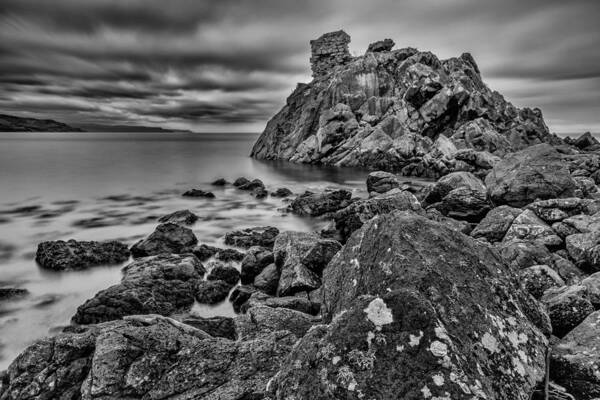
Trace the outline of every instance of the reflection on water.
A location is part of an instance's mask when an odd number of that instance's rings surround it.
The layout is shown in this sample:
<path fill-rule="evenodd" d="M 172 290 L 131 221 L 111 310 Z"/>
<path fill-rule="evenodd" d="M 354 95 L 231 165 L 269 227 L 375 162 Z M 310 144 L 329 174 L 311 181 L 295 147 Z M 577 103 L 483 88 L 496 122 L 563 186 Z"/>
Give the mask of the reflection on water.
<path fill-rule="evenodd" d="M 34 262 L 36 246 L 41 241 L 73 238 L 79 240 L 121 240 L 130 244 L 152 232 L 160 216 L 181 209 L 189 209 L 201 218 L 191 227 L 201 243 L 223 246 L 223 235 L 231 230 L 255 226 L 273 225 L 282 230 L 315 230 L 322 225 L 323 221 L 304 219 L 285 213 L 286 200 L 271 198 L 259 200 L 232 187 L 212 187 L 209 182 L 221 176 L 231 181 L 240 176 L 262 179 L 270 190 L 286 186 L 296 193 L 341 185 L 354 188 L 356 195 L 363 195 L 365 171 L 307 166 L 276 162 L 260 162 L 247 157 L 255 136 L 227 135 L 76 133 L 0 133 L 0 287 L 21 287 L 31 292 L 28 296 L 10 301 L 0 301 L 0 370 L 5 369 L 13 358 L 27 345 L 39 338 L 55 332 L 61 327 L 68 324 L 77 307 L 97 292 L 120 281 L 120 266 L 97 267 L 83 271 L 55 272 L 41 270 Z M 205 316 L 233 314 L 230 303 L 225 302 L 215 306 L 194 305 L 193 312 Z M 215 192 L 216 199 L 183 198 L 180 194 L 191 187 Z"/>

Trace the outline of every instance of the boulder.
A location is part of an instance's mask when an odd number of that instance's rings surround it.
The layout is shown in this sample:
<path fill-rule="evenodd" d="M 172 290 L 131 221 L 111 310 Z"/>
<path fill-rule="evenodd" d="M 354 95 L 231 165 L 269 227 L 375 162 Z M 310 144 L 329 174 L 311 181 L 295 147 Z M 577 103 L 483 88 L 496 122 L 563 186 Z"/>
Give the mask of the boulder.
<path fill-rule="evenodd" d="M 523 288 L 529 292 L 535 299 L 540 299 L 547 289 L 555 287 L 561 287 L 565 285 L 564 281 L 558 274 L 558 273 L 546 265 L 534 265 L 520 271 L 520 276 Z"/>
<path fill-rule="evenodd" d="M 567 218 L 581 214 L 591 215 L 600 211 L 600 201 L 589 199 L 583 199 L 575 197 L 570 198 L 552 199 L 536 201 L 525 207 L 535 212 L 535 214 L 549 224 L 562 221 Z"/>
<path fill-rule="evenodd" d="M 588 316 L 576 327 L 557 343 L 552 348 L 549 372 L 552 379 L 569 390 L 577 399 L 586 400 L 596 399 L 600 397 L 600 354 L 598 350 L 600 346 L 600 311 L 596 311 Z"/>
<path fill-rule="evenodd" d="M 600 231 L 586 233 L 569 235 L 565 240 L 567 250 L 571 258 L 579 268 L 589 271 L 595 272 L 600 270 Z"/>
<path fill-rule="evenodd" d="M 583 279 L 580 284 L 586 288 L 587 294 L 590 301 L 596 310 L 600 309 L 600 272 L 597 272 Z"/>
<path fill-rule="evenodd" d="M 183 225 L 191 225 L 198 220 L 198 216 L 190 211 L 191 210 L 181 210 L 171 213 L 159 218 L 159 222 L 164 223 L 171 223 Z"/>
<path fill-rule="evenodd" d="M 134 258 L 144 257 L 166 253 L 181 254 L 191 252 L 197 243 L 197 239 L 191 229 L 172 223 L 165 223 L 157 226 L 154 232 L 146 238 L 139 241 L 132 246 L 130 250 Z"/>
<path fill-rule="evenodd" d="M 186 197 L 203 198 L 208 198 L 210 199 L 215 198 L 215 195 L 211 192 L 198 189 L 191 189 L 185 192 L 184 192 L 182 196 Z"/>
<path fill-rule="evenodd" d="M 284 198 L 293 195 L 293 193 L 290 189 L 286 188 L 279 188 L 272 192 L 271 191 L 271 196 L 273 197 Z"/>
<path fill-rule="evenodd" d="M 540 300 L 546 305 L 551 322 L 553 333 L 557 337 L 561 338 L 568 333 L 579 324 L 590 314 L 595 310 L 589 299 L 586 287 L 578 284 L 573 286 L 564 286 L 560 288 L 551 288 L 546 291 Z"/>
<path fill-rule="evenodd" d="M 211 183 L 211 185 L 216 186 L 226 186 L 229 182 L 224 178 L 219 178 L 217 179 Z"/>
<path fill-rule="evenodd" d="M 485 182 L 491 200 L 498 205 L 505 204 L 516 207 L 521 207 L 540 199 L 564 198 L 573 197 L 576 185 L 569 173 L 568 167 L 554 147 L 547 144 L 539 144 L 509 155 L 498 163 L 494 167 L 486 177 Z"/>
<path fill-rule="evenodd" d="M 320 311 L 320 303 L 313 302 L 307 298 L 296 296 L 273 297 L 263 293 L 257 292 L 252 294 L 246 303 L 241 308 L 241 312 L 246 312 L 249 308 L 261 306 L 276 308 L 285 308 L 294 310 L 308 314 L 315 315 Z"/>
<path fill-rule="evenodd" d="M 253 286 L 267 294 L 271 295 L 275 295 L 277 290 L 279 279 L 279 272 L 275 264 L 270 264 L 263 269 L 254 279 Z"/>
<path fill-rule="evenodd" d="M 221 249 L 216 253 L 215 258 L 220 261 L 229 262 L 233 261 L 238 262 L 242 261 L 245 255 L 245 254 L 235 249 L 225 248 L 227 249 Z"/>
<path fill-rule="evenodd" d="M 481 180 L 471 173 L 469 172 L 459 171 L 461 172 L 454 172 L 444 176 L 437 181 L 430 189 L 424 200 L 426 204 L 431 204 L 439 202 L 453 190 L 460 188 L 466 188 L 481 193 L 482 197 L 486 198 L 486 188 Z"/>
<path fill-rule="evenodd" d="M 290 205 L 290 209 L 295 213 L 302 216 L 319 216 L 337 211 L 348 206 L 351 202 L 351 192 L 342 188 L 341 190 L 330 190 L 320 193 L 314 193 L 307 191 L 294 199 Z"/>
<path fill-rule="evenodd" d="M 562 222 L 566 227 L 570 231 L 574 233 L 589 233 L 596 232 L 600 231 L 600 212 L 596 212 L 595 214 L 591 215 L 581 214 L 569 217 L 563 220 Z"/>
<path fill-rule="evenodd" d="M 424 213 L 420 203 L 412 193 L 398 189 L 394 189 L 390 191 L 368 199 L 359 200 L 334 214 L 336 228 L 339 232 L 343 240 L 345 240 L 365 223 L 377 215 L 385 214 L 395 210 L 406 210 Z"/>
<path fill-rule="evenodd" d="M 228 282 L 221 280 L 211 279 L 213 280 L 202 281 L 198 283 L 196 289 L 195 293 L 195 297 L 198 302 L 202 304 L 215 304 L 225 300 L 228 297 L 229 293 L 234 285 Z"/>
<path fill-rule="evenodd" d="M 207 280 L 223 281 L 227 283 L 232 286 L 236 284 L 240 279 L 240 273 L 235 267 L 228 265 L 216 264 L 210 271 L 207 277 Z"/>
<path fill-rule="evenodd" d="M 534 242 L 549 247 L 557 247 L 563 244 L 563 240 L 544 221 L 537 217 L 533 211 L 527 209 L 515 218 L 507 232 L 503 240 L 506 242 L 515 241 L 522 241 L 521 240 Z"/>
<path fill-rule="evenodd" d="M 279 233 L 279 229 L 269 226 L 264 227 L 255 227 L 226 233 L 224 240 L 225 244 L 244 248 L 248 248 L 254 246 L 259 246 L 267 248 L 272 248 L 276 237 Z"/>
<path fill-rule="evenodd" d="M 233 186 L 238 187 L 245 185 L 249 183 L 251 181 L 244 177 L 239 177 L 233 182 Z"/>
<path fill-rule="evenodd" d="M 237 185 L 235 184 L 240 182 L 236 181 L 234 184 L 238 189 L 248 191 L 253 191 L 257 189 L 265 189 L 264 183 L 259 179 L 255 179 L 251 181 L 250 181 Z"/>
<path fill-rule="evenodd" d="M 241 262 L 241 276 L 240 276 L 242 284 L 249 284 L 253 282 L 255 277 L 266 267 L 274 262 L 274 256 L 272 251 L 263 247 L 258 246 L 254 246 L 249 248 Z"/>
<path fill-rule="evenodd" d="M 445 195 L 441 201 L 430 206 L 438 210 L 444 215 L 456 219 L 476 223 L 482 220 L 487 214 L 491 208 L 485 193 L 478 190 L 470 189 L 466 187 L 462 187 L 451 190 L 447 195 Z"/>
<path fill-rule="evenodd" d="M 250 193 L 252 196 L 258 199 L 263 199 L 267 197 L 269 193 L 264 187 L 257 187 L 253 189 L 252 189 Z"/>
<path fill-rule="evenodd" d="M 366 183 L 368 193 L 380 193 L 378 194 L 384 193 L 396 188 L 399 188 L 400 184 L 395 174 L 383 171 L 370 172 L 367 178 Z"/>
<path fill-rule="evenodd" d="M 200 282 L 205 271 L 201 263 L 192 255 L 182 255 L 165 254 L 138 259 L 124 267 L 121 282 L 99 292 L 93 297 L 80 306 L 71 320 L 76 324 L 91 324 L 118 319 L 126 315 L 143 314 L 154 314 L 169 315 L 178 311 L 185 311 L 193 305 L 196 286 Z"/>
<path fill-rule="evenodd" d="M 232 341 L 221 337 L 215 338 L 196 328 L 165 317 L 153 316 L 133 316 L 123 320 L 107 322 L 102 324 L 72 329 L 55 337 L 42 339 L 27 348 L 9 367 L 2 386 L 1 399 L 123 399 L 142 398 L 151 399 L 181 398 L 205 400 L 214 399 L 231 400 L 264 398 L 267 383 L 277 371 L 281 361 L 289 352 L 297 338 L 288 331 L 269 333 L 248 341 Z"/>
<path fill-rule="evenodd" d="M 192 254 L 193 254 L 201 261 L 207 260 L 215 255 L 219 252 L 223 250 L 217 247 L 212 246 L 204 244 L 194 246 L 191 250 Z"/>
<path fill-rule="evenodd" d="M 374 218 L 352 235 L 348 242 L 324 270 L 322 312 L 326 325 L 314 327 L 296 345 L 270 386 L 272 396 L 282 399 L 293 395 L 295 399 L 376 398 L 414 398 L 429 397 L 464 398 L 467 394 L 481 398 L 524 399 L 544 377 L 547 340 L 543 333 L 550 333 L 547 318 L 540 304 L 520 290 L 514 274 L 490 247 L 444 226 L 410 212 L 394 212 Z"/>
<path fill-rule="evenodd" d="M 83 269 L 94 266 L 103 265 L 116 264 L 124 262 L 129 259 L 129 251 L 126 245 L 117 241 L 98 242 L 94 241 L 76 241 L 72 239 L 67 241 L 49 241 L 43 242 L 38 245 L 35 258 L 37 263 L 44 268 L 54 270 L 68 270 Z"/>
<path fill-rule="evenodd" d="M 492 243 L 502 241 L 508 230 L 511 226 L 516 217 L 522 213 L 522 209 L 515 208 L 508 206 L 500 206 L 491 210 L 490 210 L 477 226 L 471 231 L 471 236 L 475 238 L 482 238 Z"/>

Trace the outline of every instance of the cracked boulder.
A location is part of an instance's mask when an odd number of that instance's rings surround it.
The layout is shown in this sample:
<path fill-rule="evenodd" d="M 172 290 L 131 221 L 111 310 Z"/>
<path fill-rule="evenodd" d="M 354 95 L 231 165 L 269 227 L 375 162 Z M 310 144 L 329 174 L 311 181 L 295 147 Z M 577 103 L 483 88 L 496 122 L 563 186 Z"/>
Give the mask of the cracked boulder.
<path fill-rule="evenodd" d="M 151 256 L 166 253 L 180 254 L 184 253 L 191 252 L 198 241 L 191 229 L 181 226 L 178 224 L 168 222 L 159 225 L 152 234 L 134 244 L 131 248 L 131 253 L 134 258 Z"/>

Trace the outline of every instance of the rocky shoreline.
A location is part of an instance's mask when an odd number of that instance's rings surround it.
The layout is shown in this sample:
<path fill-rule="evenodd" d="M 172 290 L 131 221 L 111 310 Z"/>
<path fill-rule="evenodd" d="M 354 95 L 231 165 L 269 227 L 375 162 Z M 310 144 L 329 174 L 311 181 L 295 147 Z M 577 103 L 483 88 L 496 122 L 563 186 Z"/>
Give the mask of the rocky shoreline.
<path fill-rule="evenodd" d="M 269 188 L 259 179 L 216 180 L 213 185 L 231 187 L 256 198 L 279 197 L 287 212 L 320 219 L 329 225 L 317 232 L 293 232 L 269 225 L 235 230 L 224 235 L 225 248 L 200 243 L 189 226 L 199 218 L 189 210 L 180 210 L 161 217 L 154 231 L 130 247 L 118 242 L 41 242 L 36 256 L 41 267 L 60 271 L 121 262 L 129 255 L 134 259 L 122 269 L 122 281 L 95 294 L 78 308 L 70 325 L 53 337 L 42 339 L 25 349 L 0 376 L 0 400 L 33 399 L 407 399 L 595 399 L 600 395 L 600 145 L 590 134 L 565 142 L 548 133 L 538 110 L 517 110 L 480 82 L 479 69 L 470 55 L 441 62 L 433 55 L 408 49 L 393 51 L 389 40 L 372 44 L 364 57 L 346 57 L 348 37 L 337 32 L 312 42 L 314 82 L 297 90 L 288 104 L 270 124 L 253 151 L 254 156 L 341 165 L 358 165 L 379 169 L 363 177 L 369 196 L 361 199 L 345 189 L 295 193 L 283 188 Z M 351 105 L 337 103 L 342 93 L 350 103 L 355 93 L 330 84 L 330 79 L 348 85 L 347 73 L 359 65 L 379 71 L 381 65 L 418 78 L 402 94 L 403 103 L 385 103 L 377 94 L 363 100 L 360 123 Z M 405 139 L 429 143 L 399 163 L 382 135 L 384 120 L 402 144 Z M 229 300 L 238 314 L 233 317 L 202 317 L 191 311 L 194 303 L 213 304 Z M 360 90 L 383 90 L 390 81 L 368 75 L 358 79 Z M 410 185 L 392 171 L 437 178 L 429 185 Z M 194 188 L 182 195 L 211 200 L 215 194 Z M 389 107 L 416 118 L 389 120 Z M 339 159 L 342 150 L 353 157 Z M 313 108 L 313 94 L 321 106 Z M 345 145 L 359 142 L 359 150 Z M 6 296 L 28 294 L 7 291 Z"/>

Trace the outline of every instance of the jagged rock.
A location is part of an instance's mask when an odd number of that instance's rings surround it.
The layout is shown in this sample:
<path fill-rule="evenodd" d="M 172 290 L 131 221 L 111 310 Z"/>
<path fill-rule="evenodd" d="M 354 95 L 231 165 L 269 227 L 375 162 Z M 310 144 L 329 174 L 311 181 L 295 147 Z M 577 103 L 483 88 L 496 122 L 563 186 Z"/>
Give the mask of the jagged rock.
<path fill-rule="evenodd" d="M 129 251 L 126 245 L 117 241 L 98 242 L 94 241 L 76 241 L 72 239 L 67 241 L 49 241 L 43 242 L 38 245 L 35 260 L 43 268 L 55 270 L 82 269 L 94 266 L 121 263 L 125 261 L 129 258 Z"/>
<path fill-rule="evenodd" d="M 279 272 L 275 264 L 270 264 L 261 271 L 254 279 L 253 286 L 269 295 L 275 295 L 277 290 L 279 279 Z"/>
<path fill-rule="evenodd" d="M 205 271 L 201 263 L 193 255 L 168 255 L 164 254 L 136 260 L 123 268 L 123 275 L 121 282 L 97 293 L 93 298 L 88 300 L 78 308 L 72 320 L 76 324 L 91 324 L 118 319 L 126 315 L 143 314 L 154 314 L 169 315 L 177 311 L 184 311 L 193 305 L 196 285 L 200 282 Z"/>
<path fill-rule="evenodd" d="M 368 193 L 385 193 L 395 188 L 399 188 L 400 184 L 395 174 L 383 171 L 370 172 L 367 178 L 366 183 Z"/>
<path fill-rule="evenodd" d="M 581 136 L 574 140 L 572 144 L 576 147 L 580 149 L 586 149 L 591 148 L 596 149 L 600 146 L 600 142 L 589 132 L 585 132 L 585 133 L 581 135 Z"/>
<path fill-rule="evenodd" d="M 388 213 L 395 210 L 406 210 L 424 213 L 420 203 L 412 193 L 398 189 L 394 189 L 390 191 L 368 199 L 358 200 L 347 207 L 335 213 L 334 216 L 336 227 L 344 241 L 356 230 L 360 228 L 363 224 L 377 215 Z"/>
<path fill-rule="evenodd" d="M 244 285 L 235 287 L 231 294 L 229 299 L 233 306 L 235 310 L 239 312 L 242 305 L 249 299 L 251 295 L 258 290 L 252 286 Z"/>
<path fill-rule="evenodd" d="M 216 264 L 210 271 L 207 277 L 207 280 L 220 280 L 225 282 L 232 286 L 236 284 L 240 279 L 240 273 L 234 266 L 226 265 Z"/>
<path fill-rule="evenodd" d="M 594 214 L 600 211 L 600 200 L 583 199 L 574 197 L 573 198 L 553 199 L 538 201 L 532 203 L 526 206 L 526 208 L 530 209 L 536 213 L 536 215 L 548 223 L 552 223 L 559 222 L 579 214 L 585 214 L 589 215 Z"/>
<path fill-rule="evenodd" d="M 248 248 L 254 246 L 259 246 L 267 248 L 272 248 L 276 237 L 279 233 L 278 228 L 267 226 L 265 227 L 255 227 L 226 233 L 224 240 L 225 244 L 244 248 Z"/>
<path fill-rule="evenodd" d="M 495 166 L 487 176 L 485 182 L 491 199 L 496 205 L 506 204 L 516 207 L 521 207 L 539 199 L 567 198 L 573 196 L 576 188 L 576 184 L 571 177 L 568 169 L 560 155 L 555 148 L 547 144 L 540 144 L 509 155 L 498 163 Z"/>
<path fill-rule="evenodd" d="M 424 200 L 428 204 L 438 203 L 453 190 L 460 188 L 466 188 L 475 191 L 480 192 L 485 199 L 486 193 L 486 188 L 481 180 L 471 173 L 462 171 L 451 173 L 442 177 L 431 187 Z"/>
<path fill-rule="evenodd" d="M 236 317 L 234 320 L 238 337 L 242 340 L 249 340 L 263 337 L 271 332 L 288 331 L 297 337 L 302 337 L 312 326 L 318 322 L 315 318 L 305 313 L 286 308 L 275 308 L 264 306 L 256 306 L 248 309 L 245 314 Z"/>
<path fill-rule="evenodd" d="M 203 317 L 192 314 L 184 317 L 181 322 L 203 331 L 214 337 L 220 337 L 231 340 L 236 340 L 237 336 L 234 323 L 233 318 L 220 316 L 212 317 Z"/>
<path fill-rule="evenodd" d="M 516 217 L 522 213 L 522 209 L 515 208 L 508 206 L 501 206 L 491 209 L 476 227 L 471 231 L 471 236 L 475 238 L 482 238 L 492 243 L 502 241 L 508 230 L 511 226 Z"/>
<path fill-rule="evenodd" d="M 242 284 L 249 284 L 253 282 L 256 276 L 260 274 L 263 269 L 274 262 L 274 256 L 271 250 L 258 246 L 254 246 L 249 248 L 241 263 L 241 276 L 240 276 Z"/>
<path fill-rule="evenodd" d="M 211 280 L 203 281 L 198 283 L 196 289 L 195 293 L 195 297 L 198 302 L 202 304 L 215 304 L 227 299 L 229 293 L 233 286 L 233 284 L 227 282 L 222 280 L 213 279 Z"/>
<path fill-rule="evenodd" d="M 505 242 L 525 240 L 541 244 L 550 247 L 555 247 L 560 246 L 563 242 L 561 238 L 543 221 L 531 210 L 526 209 L 526 210 L 516 217 L 507 232 L 504 238 Z"/>
<path fill-rule="evenodd" d="M 313 233 L 295 232 L 287 231 L 280 234 L 275 241 L 274 250 L 275 263 L 280 272 L 277 293 L 278 297 L 292 295 L 297 292 L 308 291 L 318 288 L 321 284 L 320 275 L 323 269 L 331 259 L 339 250 L 341 246 L 339 242 L 329 239 L 323 239 Z"/>
<path fill-rule="evenodd" d="M 596 212 L 595 214 L 591 215 L 587 215 L 583 214 L 577 215 L 564 219 L 561 223 L 565 225 L 565 227 L 573 232 L 570 234 L 581 233 L 591 233 L 600 231 L 600 212 Z"/>
<path fill-rule="evenodd" d="M 540 305 L 520 291 L 512 273 L 490 247 L 410 212 L 394 212 L 369 222 L 356 232 L 323 272 L 323 316 L 330 325 L 315 326 L 296 345 L 270 386 L 271 396 L 280 399 L 293 395 L 296 399 L 370 398 L 465 397 L 465 390 L 478 397 L 520 399 L 531 393 L 544 374 L 547 339 L 524 315 L 530 315 L 548 332 L 547 320 Z"/>
<path fill-rule="evenodd" d="M 581 197 L 591 197 L 600 191 L 599 190 L 593 178 L 589 177 L 577 176 L 573 176 L 573 180 L 575 183 L 577 188 L 574 192 L 576 196 Z"/>
<path fill-rule="evenodd" d="M 588 315 L 594 311 L 594 307 L 591 303 L 585 286 L 577 285 L 573 286 L 564 286 L 560 288 L 551 288 L 546 291 L 540 300 L 546 305 L 552 325 L 552 330 L 554 335 L 560 338 L 564 336 L 584 320 Z"/>
<path fill-rule="evenodd" d="M 585 287 L 590 301 L 596 310 L 600 309 L 600 272 L 597 272 L 587 277 L 581 281 L 581 285 Z"/>
<path fill-rule="evenodd" d="M 389 39 L 386 39 L 369 44 L 367 51 L 368 52 L 378 52 L 391 51 L 395 44 L 394 40 L 387 38 Z"/>
<path fill-rule="evenodd" d="M 600 376 L 598 372 L 600 368 L 600 354 L 598 350 L 600 346 L 600 311 L 596 311 L 588 316 L 585 320 L 571 331 L 559 342 L 554 345 L 551 353 L 550 374 L 551 378 L 561 385 L 565 386 L 577 399 L 590 400 L 600 397 Z"/>
<path fill-rule="evenodd" d="M 215 194 L 211 192 L 198 189 L 191 189 L 185 192 L 184 192 L 182 196 L 186 197 L 205 198 L 215 198 Z"/>
<path fill-rule="evenodd" d="M 286 188 L 279 188 L 272 192 L 271 191 L 271 196 L 274 197 L 282 198 L 287 197 L 293 195 L 293 193 L 290 189 Z"/>
<path fill-rule="evenodd" d="M 223 178 L 219 178 L 217 179 L 211 183 L 211 185 L 216 186 L 226 186 L 229 182 L 225 179 Z"/>
<path fill-rule="evenodd" d="M 114 321 L 88 327 L 76 328 L 52 338 L 42 339 L 29 347 L 9 366 L 0 399 L 80 399 L 182 398 L 205 400 L 216 399 L 227 400 L 264 398 L 267 383 L 277 371 L 281 361 L 289 352 L 297 338 L 288 331 L 268 333 L 249 341 L 233 341 L 222 338 L 215 338 L 200 330 L 168 318 L 153 316 L 134 316 L 126 320 Z"/>
<path fill-rule="evenodd" d="M 290 205 L 291 210 L 295 213 L 302 216 L 319 216 L 337 211 L 348 206 L 351 202 L 351 192 L 342 188 L 341 190 L 331 190 L 320 193 L 314 193 L 307 191 L 294 199 Z"/>
<path fill-rule="evenodd" d="M 523 286 L 535 299 L 540 299 L 546 290 L 553 287 L 561 287 L 565 285 L 565 283 L 558 273 L 546 265 L 535 265 L 519 271 Z"/>
<path fill-rule="evenodd" d="M 451 190 L 441 201 L 430 206 L 438 210 L 444 215 L 456 219 L 476 223 L 482 220 L 487 214 L 491 207 L 487 200 L 486 194 L 478 190 L 470 189 L 466 187 L 462 187 Z"/>
<path fill-rule="evenodd" d="M 139 241 L 130 248 L 131 254 L 134 258 L 150 256 L 165 253 L 181 254 L 192 251 L 198 240 L 191 229 L 172 223 L 165 223 L 157 226 L 154 232 L 146 238 Z"/>
<path fill-rule="evenodd" d="M 263 293 L 258 292 L 252 294 L 246 303 L 241 307 L 241 311 L 245 312 L 250 308 L 260 306 L 265 306 L 275 308 L 284 308 L 291 309 L 308 314 L 314 315 L 318 314 L 320 307 L 320 303 L 313 302 L 307 298 L 293 296 L 277 297 L 273 297 Z"/>
<path fill-rule="evenodd" d="M 23 297 L 29 294 L 29 291 L 27 289 L 17 288 L 0 288 L 0 301 L 4 300 L 8 300 Z"/>
<path fill-rule="evenodd" d="M 164 223 L 171 223 L 183 225 L 191 225 L 198 220 L 198 216 L 190 211 L 191 210 L 181 210 L 171 213 L 159 218 L 159 222 Z"/>
<path fill-rule="evenodd" d="M 484 84 L 472 56 L 468 55 L 442 60 L 428 52 L 420 52 L 411 48 L 387 51 L 369 51 L 363 56 L 352 58 L 346 48 L 350 38 L 343 34 L 339 45 L 326 45 L 324 52 L 319 39 L 313 48 L 312 63 L 314 80 L 307 84 L 300 84 L 288 98 L 283 109 L 272 118 L 253 148 L 251 156 L 261 159 L 279 159 L 302 163 L 360 167 L 437 178 L 451 172 L 468 168 L 477 173 L 490 168 L 479 166 L 468 158 L 459 160 L 454 157 L 459 149 L 470 148 L 487 152 L 491 157 L 481 156 L 492 163 L 493 154 L 497 152 L 500 156 L 541 142 L 562 143 L 556 136 L 549 134 L 539 110 L 518 109 Z M 478 127 L 485 128 L 484 134 L 462 127 L 475 121 Z M 384 40 L 371 49 L 387 50 L 389 46 Z"/>
<path fill-rule="evenodd" d="M 233 261 L 237 262 L 242 261 L 245 255 L 241 252 L 235 249 L 232 249 L 228 248 L 226 249 L 221 249 L 216 253 L 215 258 L 220 261 L 228 262 Z"/>
<path fill-rule="evenodd" d="M 596 231 L 594 232 L 570 235 L 566 237 L 565 241 L 567 250 L 571 258 L 579 268 L 590 271 L 595 272 L 600 270 L 600 231 Z"/>
<path fill-rule="evenodd" d="M 197 245 L 191 249 L 191 251 L 200 261 L 204 261 L 212 257 L 223 249 L 220 249 L 220 248 L 203 244 L 199 244 L 201 245 Z"/>

